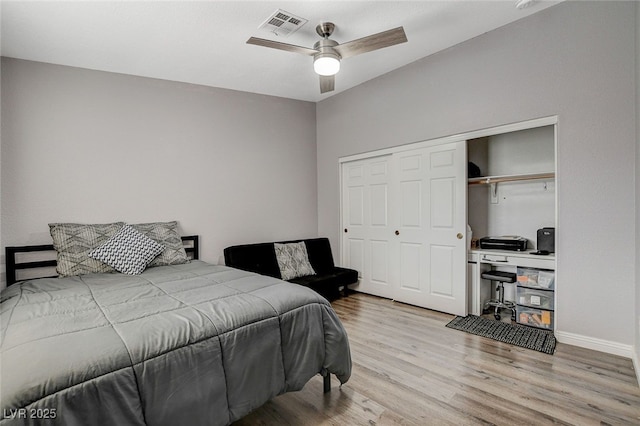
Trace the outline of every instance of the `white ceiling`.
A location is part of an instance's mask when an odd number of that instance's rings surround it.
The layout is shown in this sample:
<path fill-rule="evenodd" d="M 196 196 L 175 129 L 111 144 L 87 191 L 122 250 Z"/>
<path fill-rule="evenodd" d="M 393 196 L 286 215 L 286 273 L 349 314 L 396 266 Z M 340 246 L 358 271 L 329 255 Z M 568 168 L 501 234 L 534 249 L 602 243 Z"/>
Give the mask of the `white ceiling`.
<path fill-rule="evenodd" d="M 537 1 L 523 9 L 517 9 L 515 0 L 471 1 L 450 0 L 445 1 L 167 1 L 1 1 L 1 56 L 212 86 L 309 101 L 318 101 L 424 57 L 554 5 L 559 1 Z M 319 91 L 318 76 L 313 72 L 312 57 L 246 44 L 247 38 L 254 36 L 310 47 L 319 39 L 314 27 L 323 20 L 337 24 L 332 39 L 342 43 L 399 26 L 404 27 L 409 42 L 343 60 L 341 70 L 336 77 L 336 91 L 322 95 Z M 286 39 L 257 29 L 278 8 L 310 21 L 297 32 Z"/>

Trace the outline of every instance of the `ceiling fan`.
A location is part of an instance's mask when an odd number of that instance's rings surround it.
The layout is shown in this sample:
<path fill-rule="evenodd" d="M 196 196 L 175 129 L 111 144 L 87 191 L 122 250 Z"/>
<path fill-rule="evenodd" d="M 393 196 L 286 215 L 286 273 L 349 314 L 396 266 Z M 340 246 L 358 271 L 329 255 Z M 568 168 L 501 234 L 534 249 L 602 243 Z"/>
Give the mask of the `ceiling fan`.
<path fill-rule="evenodd" d="M 323 22 L 316 27 L 316 31 L 322 38 L 310 48 L 253 37 L 249 38 L 245 43 L 288 51 L 314 57 L 314 70 L 320 77 L 320 92 L 324 93 L 335 90 L 335 74 L 340 70 L 340 60 L 356 55 L 407 42 L 407 38 L 402 26 L 341 44 L 329 38 L 335 29 L 335 25 L 330 22 Z"/>

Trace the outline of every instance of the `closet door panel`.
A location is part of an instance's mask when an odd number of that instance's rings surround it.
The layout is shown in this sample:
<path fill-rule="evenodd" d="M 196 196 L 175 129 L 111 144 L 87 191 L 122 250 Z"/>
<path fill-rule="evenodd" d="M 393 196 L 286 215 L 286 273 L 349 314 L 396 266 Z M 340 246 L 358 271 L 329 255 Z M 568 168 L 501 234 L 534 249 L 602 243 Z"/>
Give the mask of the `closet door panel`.
<path fill-rule="evenodd" d="M 390 177 L 389 160 L 390 156 L 384 156 L 354 162 L 344 163 L 342 167 L 343 191 L 343 250 L 342 265 L 358 270 L 360 281 L 353 289 L 384 297 L 392 297 L 393 292 L 391 288 L 394 284 L 389 267 L 389 238 L 392 234 L 389 229 L 389 214 L 390 198 L 389 183 Z"/>
<path fill-rule="evenodd" d="M 348 207 L 349 215 L 348 220 L 346 225 L 351 228 L 364 225 L 364 186 L 356 186 L 348 189 L 349 193 L 347 199 L 349 204 Z"/>
<path fill-rule="evenodd" d="M 422 245 L 417 243 L 412 243 L 404 242 L 400 244 L 400 288 L 405 291 L 414 292 L 421 292 L 421 269 Z M 413 298 L 403 298 L 403 299 L 410 302 Z"/>
<path fill-rule="evenodd" d="M 394 157 L 396 170 L 393 189 L 399 194 L 398 202 L 392 211 L 396 225 L 394 241 L 395 245 L 394 256 L 398 271 L 399 286 L 394 296 L 396 300 L 420 306 L 426 307 L 424 294 L 428 289 L 427 281 L 428 271 L 425 266 L 427 259 L 427 247 L 426 242 L 429 219 L 425 212 L 426 200 L 429 196 L 428 178 L 428 152 L 426 148 L 396 153 Z"/>
<path fill-rule="evenodd" d="M 365 241 L 365 273 L 362 282 L 362 290 L 382 297 L 392 297 L 394 283 L 390 280 L 389 269 L 389 220 L 390 198 L 389 183 L 391 178 L 389 164 L 390 156 L 385 156 L 369 160 L 365 167 L 366 197 L 367 213 L 364 218 L 368 231 Z"/>
<path fill-rule="evenodd" d="M 395 154 L 397 169 L 395 188 L 400 195 L 397 236 L 400 285 L 395 294 L 395 300 L 445 312 L 466 315 L 466 248 L 464 244 L 466 237 L 466 154 L 464 141 L 449 144 L 412 150 Z M 458 239 L 458 233 L 462 233 L 462 239 Z"/>
<path fill-rule="evenodd" d="M 388 241 L 376 240 L 371 240 L 370 244 L 371 262 L 371 281 L 378 284 L 385 285 L 389 285 L 389 269 L 388 265 L 389 261 L 389 245 Z"/>
<path fill-rule="evenodd" d="M 400 226 L 406 228 L 420 228 L 421 224 L 422 214 L 421 210 L 422 204 L 422 182 L 419 180 L 407 180 L 400 183 L 401 197 L 401 201 L 399 205 L 401 209 L 401 222 Z"/>
<path fill-rule="evenodd" d="M 385 182 L 384 184 L 376 184 L 370 186 L 371 196 L 370 208 L 371 226 L 374 227 L 388 227 L 388 186 Z"/>
<path fill-rule="evenodd" d="M 455 264 L 454 255 L 455 257 L 455 248 L 450 246 L 444 246 L 430 245 L 430 264 L 439 266 L 430 268 L 431 276 L 430 278 L 432 295 L 444 297 L 455 297 L 453 265 Z"/>
<path fill-rule="evenodd" d="M 352 268 L 358 271 L 358 275 L 361 280 L 362 278 L 362 272 L 365 266 L 364 261 L 365 256 L 364 253 L 364 240 L 357 238 L 347 238 L 346 242 L 347 264 Z"/>
<path fill-rule="evenodd" d="M 455 179 L 447 178 L 442 179 L 435 179 L 431 180 L 431 198 L 438 201 L 431 203 L 431 213 L 430 211 L 431 228 L 435 229 L 452 230 L 455 226 L 455 211 L 456 207 L 455 198 Z"/>
<path fill-rule="evenodd" d="M 463 141 L 429 148 L 429 170 L 428 175 L 430 195 L 426 200 L 429 204 L 429 224 L 426 239 L 428 247 L 427 255 L 429 272 L 425 301 L 428 308 L 463 316 L 467 315 L 466 278 L 467 265 L 466 252 L 466 190 L 467 186 L 466 177 L 466 145 Z"/>

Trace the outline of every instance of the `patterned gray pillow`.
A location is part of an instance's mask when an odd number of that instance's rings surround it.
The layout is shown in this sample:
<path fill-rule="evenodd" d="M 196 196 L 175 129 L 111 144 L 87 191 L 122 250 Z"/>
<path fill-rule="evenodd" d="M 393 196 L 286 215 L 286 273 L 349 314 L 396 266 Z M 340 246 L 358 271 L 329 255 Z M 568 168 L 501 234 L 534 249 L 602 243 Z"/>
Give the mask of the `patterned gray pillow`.
<path fill-rule="evenodd" d="M 149 263 L 148 267 L 182 264 L 190 262 L 185 250 L 180 236 L 177 229 L 177 221 L 162 222 L 135 224 L 130 225 L 136 230 L 165 247 L 163 252 Z"/>
<path fill-rule="evenodd" d="M 274 243 L 274 247 L 278 264 L 281 274 L 282 280 L 287 280 L 298 277 L 312 275 L 316 274 L 309 261 L 305 243 L 303 241 L 298 243 L 288 243 L 284 244 L 278 243 Z"/>
<path fill-rule="evenodd" d="M 88 257 L 88 252 L 105 242 L 119 231 L 125 223 L 118 221 L 117 223 L 99 224 L 53 223 L 49 224 L 54 247 L 57 252 L 57 272 L 62 277 L 95 273 L 114 272 L 112 267 L 92 258 Z"/>
<path fill-rule="evenodd" d="M 125 274 L 134 275 L 142 273 L 150 262 L 164 250 L 164 246 L 147 237 L 128 225 L 124 225 L 117 234 L 98 247 L 92 250 L 88 254 L 89 257 L 103 262 L 111 266 L 118 271 Z"/>

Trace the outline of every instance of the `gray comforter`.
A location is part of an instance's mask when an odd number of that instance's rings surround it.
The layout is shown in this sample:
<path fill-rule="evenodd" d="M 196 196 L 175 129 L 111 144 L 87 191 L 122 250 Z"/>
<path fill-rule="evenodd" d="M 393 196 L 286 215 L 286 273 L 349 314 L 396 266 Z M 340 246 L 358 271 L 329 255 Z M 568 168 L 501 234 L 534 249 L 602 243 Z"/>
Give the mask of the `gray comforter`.
<path fill-rule="evenodd" d="M 276 395 L 301 389 L 310 378 L 321 372 L 334 373 L 343 384 L 350 377 L 351 361 L 347 336 L 338 318 L 327 301 L 307 288 L 268 277 L 193 260 L 190 264 L 150 268 L 141 275 L 96 274 L 60 279 L 39 279 L 12 286 L 2 292 L 0 358 L 2 424 L 125 425 L 208 425 L 227 424 L 240 418 Z"/>

